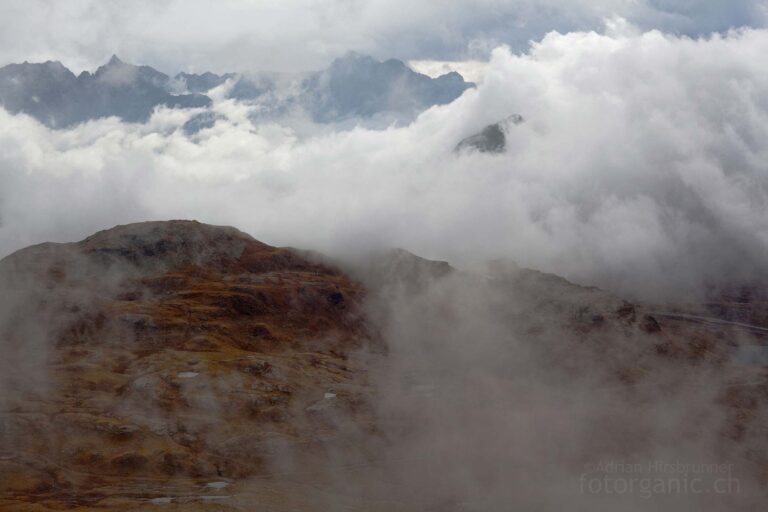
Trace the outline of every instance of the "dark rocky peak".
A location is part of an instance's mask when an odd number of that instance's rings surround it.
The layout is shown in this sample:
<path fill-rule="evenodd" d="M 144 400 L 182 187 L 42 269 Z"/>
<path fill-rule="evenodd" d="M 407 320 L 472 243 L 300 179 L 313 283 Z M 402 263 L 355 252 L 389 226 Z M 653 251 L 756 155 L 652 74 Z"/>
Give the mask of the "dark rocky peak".
<path fill-rule="evenodd" d="M 524 118 L 516 113 L 499 122 L 484 127 L 479 133 L 470 136 L 460 141 L 456 146 L 455 151 L 460 152 L 470 150 L 474 150 L 486 153 L 504 153 L 506 149 L 507 135 L 511 127 L 520 124 L 524 122 Z"/>

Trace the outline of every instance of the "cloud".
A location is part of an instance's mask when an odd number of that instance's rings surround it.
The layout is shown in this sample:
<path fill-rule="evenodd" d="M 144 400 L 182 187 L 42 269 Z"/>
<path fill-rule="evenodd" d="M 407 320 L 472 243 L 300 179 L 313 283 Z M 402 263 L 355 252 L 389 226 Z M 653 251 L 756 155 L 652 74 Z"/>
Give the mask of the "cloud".
<path fill-rule="evenodd" d="M 696 36 L 737 27 L 764 27 L 768 19 L 765 0 L 741 0 L 717 2 L 706 0 L 481 0 L 473 2 L 409 2 L 402 0 L 289 0 L 278 2 L 187 0 L 136 1 L 132 2 L 81 0 L 8 0 L 0 8 L 0 63 L 28 60 L 61 60 L 74 69 L 94 69 L 115 53 L 130 61 L 149 64 L 168 72 L 209 70 L 218 72 L 263 69 L 291 71 L 323 68 L 333 58 L 352 50 L 384 58 L 396 57 L 405 60 L 447 60 L 486 59 L 491 49 L 503 43 L 523 52 L 531 40 L 539 40 L 549 31 L 602 30 L 605 19 L 622 17 L 646 30 L 656 28 L 675 33 Z"/>
<path fill-rule="evenodd" d="M 388 351 L 385 361 L 373 361 L 371 374 L 376 387 L 376 406 L 386 444 L 384 460 L 375 459 L 378 471 L 372 476 L 364 464 L 352 465 L 348 451 L 339 450 L 339 458 L 355 471 L 344 471 L 344 463 L 327 469 L 360 495 L 384 481 L 388 499 L 411 503 L 418 500 L 424 509 L 439 502 L 457 510 L 502 510 L 510 507 L 561 510 L 570 506 L 582 510 L 641 511 L 652 501 L 655 510 L 747 510 L 764 498 L 743 454 L 763 452 L 764 440 L 749 433 L 735 443 L 722 434 L 731 423 L 721 397 L 725 390 L 747 379 L 742 366 L 692 364 L 659 356 L 654 347 L 659 339 L 615 325 L 586 334 L 563 321 L 569 299 L 594 308 L 600 301 L 593 295 L 589 300 L 572 288 L 555 289 L 551 280 L 544 278 L 530 286 L 491 281 L 468 274 L 456 274 L 426 283 L 412 293 L 397 285 L 384 287 L 382 294 L 373 294 L 373 318 L 379 318 Z M 683 474 L 648 468 L 678 462 L 700 468 L 721 464 L 729 470 L 689 470 L 685 478 L 696 479 L 700 488 L 713 487 L 712 479 L 733 477 L 739 487 L 727 493 L 706 491 L 642 489 L 640 480 L 652 479 L 675 486 Z M 621 383 L 618 375 L 637 375 L 633 384 Z M 627 487 L 608 490 L 609 481 Z"/>
<path fill-rule="evenodd" d="M 68 131 L 50 131 L 27 117 L 0 113 L 0 253 L 5 254 L 33 242 L 74 240 L 111 225 L 148 219 L 193 218 L 210 223 L 235 225 L 265 242 L 343 253 L 363 248 L 400 246 L 428 257 L 448 259 L 461 265 L 501 257 L 635 297 L 654 299 L 698 289 L 702 284 L 765 277 L 768 246 L 768 183 L 764 163 L 768 154 L 768 81 L 760 63 L 768 47 L 768 31 L 748 30 L 697 40 L 618 26 L 609 36 L 591 32 L 551 33 L 522 55 L 501 47 L 494 51 L 482 85 L 448 106 L 432 108 L 410 126 L 377 131 L 360 128 L 337 132 L 309 124 L 251 124 L 248 106 L 218 99 L 213 109 L 228 118 L 188 139 L 180 128 L 196 111 L 159 110 L 146 125 L 123 124 L 114 120 L 92 122 Z M 453 154 L 457 141 L 512 113 L 520 113 L 527 121 L 513 128 L 506 155 Z"/>

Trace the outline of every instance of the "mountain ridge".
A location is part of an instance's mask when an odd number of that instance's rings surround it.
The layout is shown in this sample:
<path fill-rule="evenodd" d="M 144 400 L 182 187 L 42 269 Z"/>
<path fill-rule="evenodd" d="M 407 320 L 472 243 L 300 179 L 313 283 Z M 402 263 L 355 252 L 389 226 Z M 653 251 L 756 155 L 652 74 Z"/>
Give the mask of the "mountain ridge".
<path fill-rule="evenodd" d="M 388 112 L 404 120 L 411 120 L 421 111 L 434 105 L 449 103 L 475 84 L 467 82 L 457 73 L 450 73 L 434 79 L 411 70 L 401 61 L 393 59 L 382 62 L 367 56 L 352 53 L 336 59 L 326 70 L 297 74 L 286 98 L 280 89 L 275 74 L 263 73 L 256 75 L 245 73 L 178 73 L 172 77 L 149 66 L 125 63 L 116 54 L 93 72 L 84 71 L 76 76 L 60 62 L 9 64 L 0 68 L 0 105 L 13 114 L 26 113 L 51 128 L 68 128 L 90 120 L 115 116 L 126 122 L 145 123 L 157 107 L 189 109 L 211 107 L 212 99 L 205 94 L 215 87 L 231 83 L 227 98 L 245 102 L 261 102 L 273 116 L 295 107 L 304 108 L 315 122 L 330 123 L 353 118 L 367 118 Z M 198 127 L 192 126 L 188 131 L 193 134 Z"/>
<path fill-rule="evenodd" d="M 587 426 L 604 429 L 585 454 L 594 458 L 594 449 L 612 450 L 645 440 L 631 411 L 654 404 L 678 407 L 673 390 L 697 389 L 702 379 L 723 373 L 712 393 L 717 402 L 700 404 L 699 414 L 717 407 L 717 419 L 704 424 L 715 445 L 731 457 L 764 446 L 748 442 L 760 434 L 768 404 L 762 369 L 730 365 L 736 344 L 723 342 L 734 327 L 653 316 L 648 309 L 592 287 L 578 286 L 562 278 L 499 261 L 474 274 L 397 249 L 364 259 L 355 266 L 308 251 L 270 246 L 237 229 L 182 220 L 122 224 L 71 243 L 47 243 L 25 248 L 0 260 L 0 351 L 0 507 L 16 510 L 80 509 L 138 510 L 169 504 L 176 510 L 210 510 L 212 503 L 231 510 L 252 510 L 255 502 L 275 510 L 327 510 L 355 488 L 354 510 L 424 510 L 424 503 L 445 503 L 441 488 L 413 497 L 424 485 L 401 477 L 414 467 L 420 472 L 444 467 L 443 456 L 476 452 L 464 435 L 437 459 L 407 457 L 420 447 L 438 449 L 441 435 L 455 423 L 430 423 L 437 411 L 458 423 L 479 415 L 479 424 L 463 423 L 467 435 L 524 407 L 535 416 L 539 400 L 580 399 L 579 387 L 620 398 L 620 414 L 589 416 Z M 702 427 L 699 415 L 682 417 L 682 427 Z M 551 427 L 552 410 L 545 408 L 542 427 Z M 545 393 L 528 396 L 532 383 Z M 507 459 L 491 444 L 500 461 Z"/>

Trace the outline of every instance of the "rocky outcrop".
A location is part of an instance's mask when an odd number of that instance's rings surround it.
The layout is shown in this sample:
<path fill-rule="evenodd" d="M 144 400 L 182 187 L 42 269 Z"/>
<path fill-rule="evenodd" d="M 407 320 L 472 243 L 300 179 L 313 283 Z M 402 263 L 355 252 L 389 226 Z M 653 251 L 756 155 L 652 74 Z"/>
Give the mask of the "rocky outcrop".
<path fill-rule="evenodd" d="M 507 145 L 507 134 L 512 126 L 523 123 L 524 119 L 520 115 L 514 114 L 503 121 L 489 125 L 484 128 L 478 133 L 470 136 L 460 141 L 454 151 L 459 152 L 473 150 L 485 153 L 505 153 Z"/>

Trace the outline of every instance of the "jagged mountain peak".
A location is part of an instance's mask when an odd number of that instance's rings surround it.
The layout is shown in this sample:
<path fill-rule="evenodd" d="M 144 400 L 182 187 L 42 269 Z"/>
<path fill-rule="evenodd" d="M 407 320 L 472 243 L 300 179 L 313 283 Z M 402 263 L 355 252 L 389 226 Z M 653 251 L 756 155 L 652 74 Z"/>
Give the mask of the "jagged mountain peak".
<path fill-rule="evenodd" d="M 115 54 L 113 54 L 107 63 L 107 65 L 117 65 L 124 64 L 124 62 Z"/>
<path fill-rule="evenodd" d="M 123 68 L 137 68 L 139 67 L 133 64 L 127 63 L 118 58 L 117 55 L 112 55 L 110 59 L 106 63 L 102 65 L 97 68 L 93 75 L 97 76 L 101 74 L 105 73 L 111 70 Z"/>

